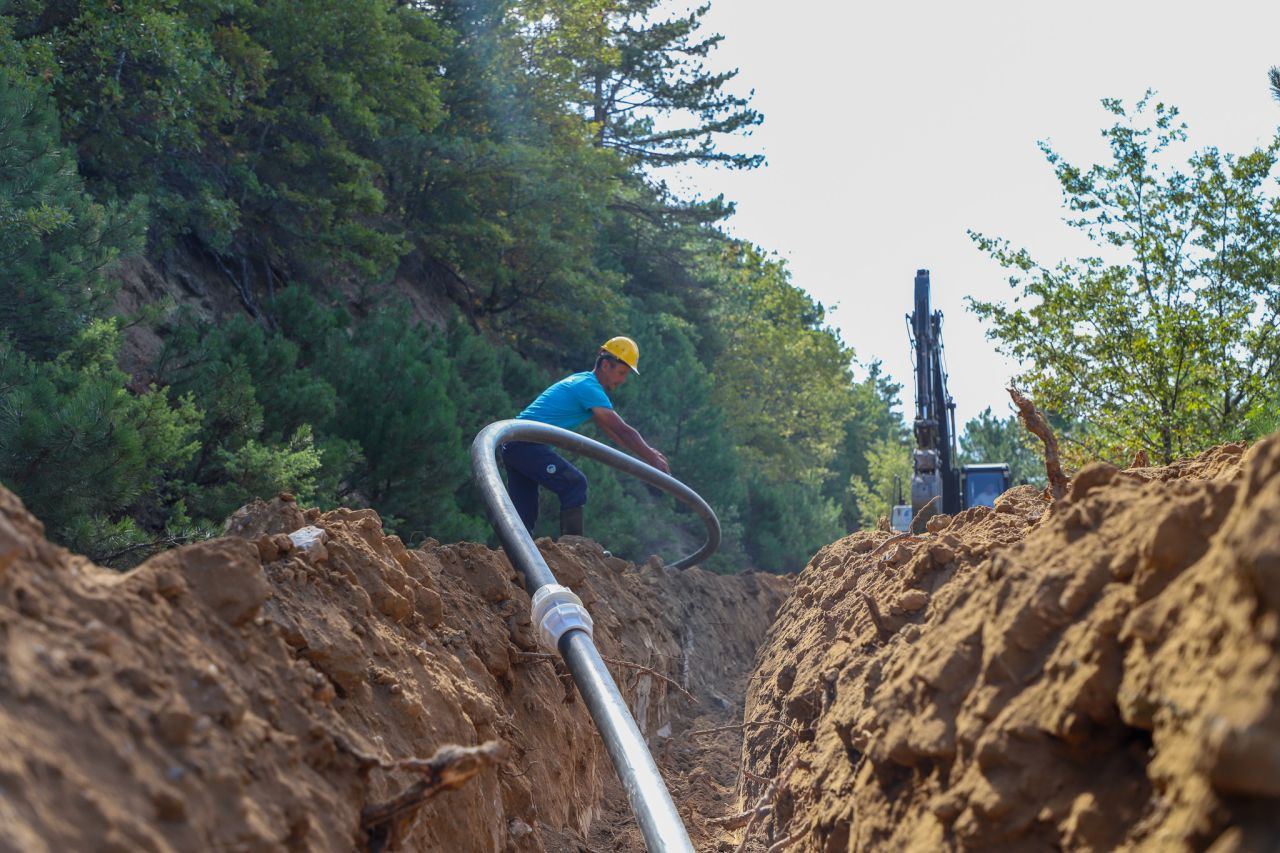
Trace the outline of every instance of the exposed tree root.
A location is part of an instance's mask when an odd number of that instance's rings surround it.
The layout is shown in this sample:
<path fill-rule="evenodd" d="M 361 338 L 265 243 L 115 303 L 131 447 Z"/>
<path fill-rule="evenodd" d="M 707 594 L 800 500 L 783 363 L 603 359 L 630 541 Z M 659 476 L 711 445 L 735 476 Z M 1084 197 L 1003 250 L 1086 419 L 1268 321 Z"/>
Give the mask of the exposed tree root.
<path fill-rule="evenodd" d="M 421 806 L 439 792 L 459 788 L 483 769 L 502 762 L 508 754 L 507 744 L 494 740 L 475 747 L 464 747 L 450 744 L 440 747 L 430 759 L 409 759 L 393 762 L 377 762 L 383 770 L 404 770 L 421 774 L 422 778 L 388 801 L 366 805 L 362 811 L 361 828 L 365 836 L 367 850 L 374 853 L 399 849 L 411 830 Z"/>
<path fill-rule="evenodd" d="M 793 734 L 798 736 L 799 732 L 792 726 L 785 722 L 777 720 L 763 720 L 738 724 L 733 724 L 706 729 L 689 731 L 685 734 L 691 737 L 736 730 L 742 730 L 749 727 L 771 725 L 785 728 Z"/>
<path fill-rule="evenodd" d="M 743 814 L 748 815 L 742 840 L 737 849 L 737 853 L 745 853 L 752 829 L 759 818 L 770 813 L 775 799 L 780 789 L 784 787 L 790 775 L 799 766 L 800 762 L 798 758 L 793 758 L 770 783 L 758 799 L 754 807 Z"/>
<path fill-rule="evenodd" d="M 1055 501 L 1066 495 L 1068 481 L 1062 470 L 1057 440 L 1041 413 L 1035 408 L 1034 404 L 1014 386 L 1007 389 L 1019 413 L 1021 421 L 1028 430 L 1041 439 L 1044 446 L 1044 462 L 1050 493 Z"/>

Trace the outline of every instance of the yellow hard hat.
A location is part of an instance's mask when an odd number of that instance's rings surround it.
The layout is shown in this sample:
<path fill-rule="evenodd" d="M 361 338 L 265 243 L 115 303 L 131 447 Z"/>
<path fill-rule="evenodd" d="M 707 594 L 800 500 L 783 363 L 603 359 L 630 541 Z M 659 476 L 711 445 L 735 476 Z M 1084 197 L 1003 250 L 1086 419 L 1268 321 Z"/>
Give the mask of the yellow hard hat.
<path fill-rule="evenodd" d="M 626 364 L 638 375 L 638 366 L 639 350 L 635 341 L 628 337 L 622 336 L 616 336 L 604 343 L 601 348 Z"/>

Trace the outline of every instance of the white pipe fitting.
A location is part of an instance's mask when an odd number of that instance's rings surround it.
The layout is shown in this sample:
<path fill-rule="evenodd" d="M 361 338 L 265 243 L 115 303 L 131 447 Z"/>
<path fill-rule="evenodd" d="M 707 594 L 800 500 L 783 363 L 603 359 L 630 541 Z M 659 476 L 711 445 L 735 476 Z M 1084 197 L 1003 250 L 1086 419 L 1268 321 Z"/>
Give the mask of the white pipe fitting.
<path fill-rule="evenodd" d="M 593 637 L 593 620 L 583 605 L 581 599 L 569 588 L 556 584 L 548 584 L 539 588 L 534 594 L 531 601 L 532 619 L 544 644 L 553 651 L 557 651 L 560 638 L 569 630 L 580 629 Z"/>

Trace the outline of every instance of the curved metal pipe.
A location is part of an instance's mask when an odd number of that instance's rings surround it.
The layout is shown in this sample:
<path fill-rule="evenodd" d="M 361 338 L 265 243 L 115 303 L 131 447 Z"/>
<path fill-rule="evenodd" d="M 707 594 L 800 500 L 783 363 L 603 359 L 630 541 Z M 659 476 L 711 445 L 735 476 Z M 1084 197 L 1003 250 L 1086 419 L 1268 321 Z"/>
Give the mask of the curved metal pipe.
<path fill-rule="evenodd" d="M 699 495 L 681 482 L 628 455 L 579 434 L 550 425 L 520 420 L 505 420 L 488 425 L 476 436 L 471 449 L 473 473 L 489 510 L 491 521 L 510 560 L 524 574 L 526 587 L 531 596 L 542 587 L 557 582 L 509 499 L 495 459 L 500 444 L 514 440 L 535 441 L 574 451 L 627 472 L 677 497 L 695 509 L 708 527 L 708 540 L 698 551 L 670 565 L 683 569 L 713 554 L 720 542 L 720 527 L 714 512 Z M 570 670 L 625 789 L 649 851 L 694 853 L 688 834 L 643 737 L 589 633 L 576 629 L 565 632 L 557 645 Z"/>
<path fill-rule="evenodd" d="M 715 513 L 697 493 L 680 481 L 629 455 L 574 432 L 534 421 L 512 419 L 492 423 L 478 433 L 471 447 L 473 474 L 483 494 L 500 541 L 514 562 L 518 553 L 522 560 L 534 565 L 541 563 L 546 576 L 539 575 L 537 587 L 528 588 L 531 595 L 539 586 L 555 582 L 509 500 L 496 463 L 496 454 L 501 444 L 510 441 L 529 441 L 553 445 L 600 461 L 665 491 L 691 507 L 702 519 L 707 529 L 707 541 L 696 552 L 668 565 L 682 569 L 696 564 L 715 553 L 721 541 L 721 530 Z M 533 578 L 526 574 L 530 584 Z"/>

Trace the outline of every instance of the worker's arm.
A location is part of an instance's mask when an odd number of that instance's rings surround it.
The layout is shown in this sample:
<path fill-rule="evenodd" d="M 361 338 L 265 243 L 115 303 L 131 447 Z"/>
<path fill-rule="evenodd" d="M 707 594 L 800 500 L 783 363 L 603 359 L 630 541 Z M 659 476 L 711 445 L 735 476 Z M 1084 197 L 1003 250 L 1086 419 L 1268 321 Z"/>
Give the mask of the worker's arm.
<path fill-rule="evenodd" d="M 635 429 L 626 423 L 613 409 L 604 407 L 593 407 L 592 412 L 593 420 L 617 445 L 628 449 L 645 462 L 665 473 L 670 473 L 669 464 L 662 453 L 648 444 Z"/>

